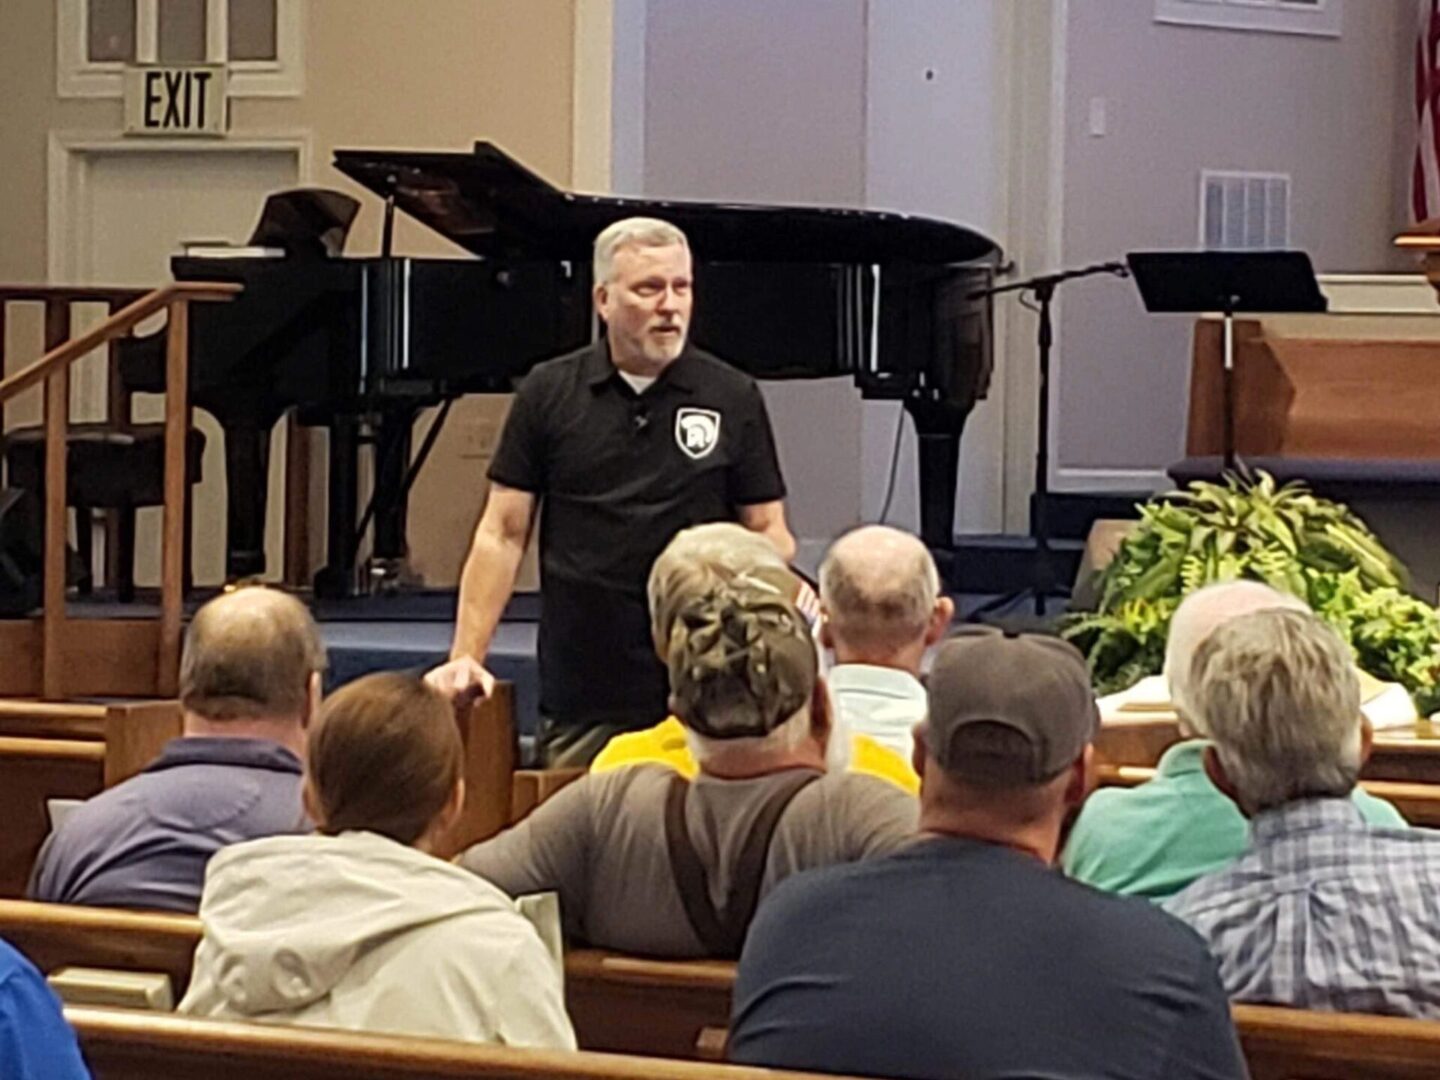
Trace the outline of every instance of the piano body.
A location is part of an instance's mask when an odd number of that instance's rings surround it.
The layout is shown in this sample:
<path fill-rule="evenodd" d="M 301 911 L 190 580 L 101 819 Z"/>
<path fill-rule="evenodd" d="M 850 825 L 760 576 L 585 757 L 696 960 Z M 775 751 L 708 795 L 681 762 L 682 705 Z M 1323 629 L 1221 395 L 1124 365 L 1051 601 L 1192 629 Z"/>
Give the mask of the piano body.
<path fill-rule="evenodd" d="M 923 536 L 933 548 L 952 547 L 960 436 L 967 416 L 989 387 L 992 325 L 990 301 L 969 295 L 991 283 L 1001 251 L 985 236 L 953 224 L 889 213 L 615 198 L 564 193 L 488 143 L 478 142 L 471 153 L 339 150 L 335 167 L 386 200 L 387 216 L 400 209 L 470 251 L 475 260 L 390 257 L 308 259 L 176 257 L 171 267 L 177 280 L 237 281 L 246 288 L 233 304 L 201 307 L 191 314 L 191 400 L 214 414 L 226 436 L 228 576 L 262 572 L 266 465 L 270 428 L 291 407 L 301 422 L 330 428 L 327 565 L 316 578 L 318 593 L 347 593 L 356 587 L 358 453 L 365 440 L 375 443 L 374 557 L 403 558 L 411 425 L 420 409 L 466 393 L 505 392 L 536 362 L 587 343 L 599 331 L 591 311 L 591 248 L 595 236 L 611 222 L 633 215 L 664 217 L 686 231 L 696 255 L 697 296 L 691 336 L 697 343 L 761 379 L 851 376 L 865 397 L 903 400 L 919 432 Z"/>

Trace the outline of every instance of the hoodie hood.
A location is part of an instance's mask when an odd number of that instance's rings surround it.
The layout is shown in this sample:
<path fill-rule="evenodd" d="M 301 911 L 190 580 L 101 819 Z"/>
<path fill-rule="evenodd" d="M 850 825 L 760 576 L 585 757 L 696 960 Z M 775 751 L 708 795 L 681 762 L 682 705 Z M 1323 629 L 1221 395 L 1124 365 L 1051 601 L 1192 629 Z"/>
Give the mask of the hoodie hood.
<path fill-rule="evenodd" d="M 337 836 L 279 836 L 243 843 L 222 850 L 210 861 L 199 914 L 205 927 L 202 946 L 219 995 L 237 1013 L 249 1015 L 300 1009 L 328 994 L 367 950 L 405 932 L 443 920 L 472 915 L 516 911 L 513 902 L 502 892 L 474 874 L 372 832 L 349 832 Z"/>

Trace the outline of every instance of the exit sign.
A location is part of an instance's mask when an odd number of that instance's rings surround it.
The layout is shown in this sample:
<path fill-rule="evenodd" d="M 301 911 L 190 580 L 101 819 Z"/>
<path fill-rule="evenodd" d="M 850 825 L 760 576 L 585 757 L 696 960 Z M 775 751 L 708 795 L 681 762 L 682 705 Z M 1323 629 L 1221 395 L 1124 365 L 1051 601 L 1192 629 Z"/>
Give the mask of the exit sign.
<path fill-rule="evenodd" d="M 127 67 L 124 72 L 125 134 L 159 136 L 222 136 L 228 129 L 226 69 L 223 64 L 199 65 L 147 65 Z"/>

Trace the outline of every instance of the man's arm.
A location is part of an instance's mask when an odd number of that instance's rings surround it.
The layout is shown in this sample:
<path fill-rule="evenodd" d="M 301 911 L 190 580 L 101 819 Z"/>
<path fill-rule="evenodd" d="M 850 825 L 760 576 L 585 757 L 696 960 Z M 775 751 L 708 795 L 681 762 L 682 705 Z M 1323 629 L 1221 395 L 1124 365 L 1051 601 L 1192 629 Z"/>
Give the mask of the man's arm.
<path fill-rule="evenodd" d="M 494 680 L 482 665 L 506 602 L 510 598 L 534 520 L 536 499 L 533 493 L 492 482 L 488 498 L 469 550 L 461 577 L 455 634 L 448 662 L 427 673 L 427 681 L 451 697 L 479 691 L 488 695 Z"/>
<path fill-rule="evenodd" d="M 796 542 L 787 525 L 783 501 L 775 500 L 766 502 L 738 506 L 739 521 L 744 527 L 767 537 L 787 563 L 793 559 L 796 551 Z"/>

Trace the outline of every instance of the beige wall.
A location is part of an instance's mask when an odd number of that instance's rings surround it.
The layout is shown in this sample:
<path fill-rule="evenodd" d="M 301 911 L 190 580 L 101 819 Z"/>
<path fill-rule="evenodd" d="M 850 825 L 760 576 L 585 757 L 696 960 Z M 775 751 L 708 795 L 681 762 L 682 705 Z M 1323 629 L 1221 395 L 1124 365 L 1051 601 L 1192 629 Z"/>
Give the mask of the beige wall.
<path fill-rule="evenodd" d="M 464 150 L 478 137 L 498 143 L 539 173 L 562 185 L 570 183 L 572 165 L 576 0 L 425 0 L 424 4 L 379 0 L 304 0 L 304 94 L 298 98 L 237 100 L 232 111 L 233 136 L 306 133 L 314 150 L 308 182 L 357 192 L 365 206 L 352 231 L 349 252 L 366 255 L 379 249 L 379 201 L 354 187 L 330 167 L 331 151 L 340 146 Z M 118 133 L 121 115 L 118 101 L 60 100 L 55 96 L 55 0 L 5 0 L 5 29 L 0 42 L 0 281 L 46 280 L 46 140 L 53 129 Z M 414 500 L 411 534 L 417 562 L 437 580 L 453 580 L 481 499 L 483 468 L 502 403 L 477 399 L 457 406 Z M 415 254 L 457 254 L 457 249 L 412 222 L 402 221 L 396 232 L 397 251 Z M 210 483 L 197 504 L 197 545 L 220 544 L 220 489 Z M 11 369 L 36 355 L 38 323 L 20 318 L 12 329 L 6 363 Z M 316 502 L 316 542 L 323 519 L 323 504 Z"/>

